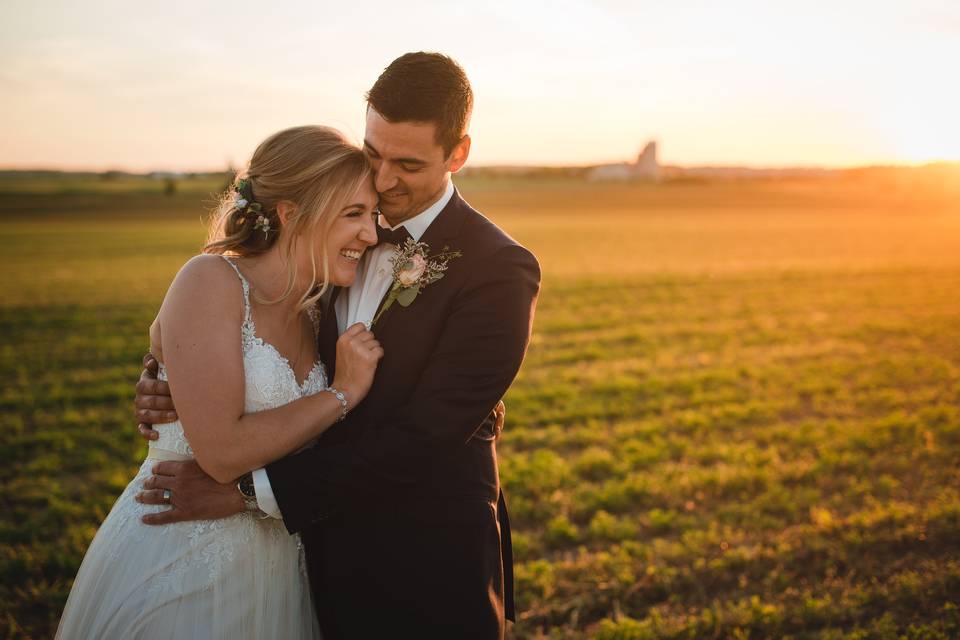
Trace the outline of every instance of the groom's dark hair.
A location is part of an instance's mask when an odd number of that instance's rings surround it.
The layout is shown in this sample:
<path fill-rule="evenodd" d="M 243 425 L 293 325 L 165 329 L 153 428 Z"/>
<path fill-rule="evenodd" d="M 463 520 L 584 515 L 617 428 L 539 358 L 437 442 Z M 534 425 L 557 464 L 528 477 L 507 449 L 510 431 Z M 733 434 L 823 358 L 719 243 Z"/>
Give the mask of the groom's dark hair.
<path fill-rule="evenodd" d="M 444 148 L 444 153 L 448 156 L 466 133 L 473 105 L 473 92 L 464 70 L 451 58 L 439 53 L 417 52 L 402 55 L 391 63 L 383 72 L 366 95 L 368 105 L 389 122 L 430 122 L 436 125 L 436 141 Z"/>

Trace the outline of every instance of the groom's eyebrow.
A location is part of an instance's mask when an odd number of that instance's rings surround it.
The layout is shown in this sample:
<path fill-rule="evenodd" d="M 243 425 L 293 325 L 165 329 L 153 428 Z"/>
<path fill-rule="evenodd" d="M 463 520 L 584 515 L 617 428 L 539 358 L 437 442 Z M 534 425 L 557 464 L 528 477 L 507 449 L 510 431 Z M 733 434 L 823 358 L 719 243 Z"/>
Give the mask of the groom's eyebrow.
<path fill-rule="evenodd" d="M 428 163 L 424 160 L 419 158 L 415 158 L 411 157 L 409 158 L 403 157 L 405 158 L 397 158 L 393 161 L 409 164 L 425 165 Z M 376 156 L 381 157 L 380 153 L 369 141 L 365 139 L 364 142 L 364 146 L 374 153 Z"/>

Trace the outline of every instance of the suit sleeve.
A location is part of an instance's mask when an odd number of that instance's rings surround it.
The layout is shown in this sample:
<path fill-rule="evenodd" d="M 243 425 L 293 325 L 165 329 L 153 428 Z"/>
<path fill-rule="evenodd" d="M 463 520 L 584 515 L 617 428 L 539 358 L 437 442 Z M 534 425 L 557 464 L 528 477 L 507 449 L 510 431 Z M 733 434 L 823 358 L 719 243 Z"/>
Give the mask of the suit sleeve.
<path fill-rule="evenodd" d="M 409 401 L 390 414 L 389 423 L 366 431 L 364 438 L 327 447 L 315 447 L 267 465 L 266 471 L 289 532 L 297 532 L 367 498 L 388 495 L 399 487 L 415 484 L 428 468 L 432 456 L 442 455 L 445 448 L 464 446 L 507 390 L 517 374 L 528 346 L 540 279 L 540 267 L 531 253 L 522 247 L 513 244 L 497 251 L 468 281 L 456 297 L 444 329 Z"/>

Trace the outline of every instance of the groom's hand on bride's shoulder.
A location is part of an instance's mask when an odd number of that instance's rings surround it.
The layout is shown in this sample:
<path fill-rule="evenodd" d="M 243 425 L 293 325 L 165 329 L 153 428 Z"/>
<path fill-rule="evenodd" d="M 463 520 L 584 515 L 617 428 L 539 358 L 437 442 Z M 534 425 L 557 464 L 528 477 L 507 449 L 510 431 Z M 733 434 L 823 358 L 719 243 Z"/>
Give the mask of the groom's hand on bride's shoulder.
<path fill-rule="evenodd" d="M 156 513 L 144 515 L 141 520 L 146 524 L 159 525 L 183 521 L 221 519 L 245 510 L 244 501 L 235 483 L 221 484 L 205 473 L 195 460 L 181 462 L 167 461 L 157 462 L 153 468 L 153 474 L 144 481 L 143 488 L 134 498 L 142 504 L 169 505 L 170 509 Z"/>
<path fill-rule="evenodd" d="M 138 431 L 145 440 L 156 440 L 160 435 L 152 428 L 152 424 L 161 424 L 176 421 L 178 417 L 174 407 L 168 384 L 163 381 L 157 379 L 158 363 L 152 354 L 148 353 L 143 358 L 144 368 L 136 385 L 135 406 L 135 415 L 138 421 Z"/>

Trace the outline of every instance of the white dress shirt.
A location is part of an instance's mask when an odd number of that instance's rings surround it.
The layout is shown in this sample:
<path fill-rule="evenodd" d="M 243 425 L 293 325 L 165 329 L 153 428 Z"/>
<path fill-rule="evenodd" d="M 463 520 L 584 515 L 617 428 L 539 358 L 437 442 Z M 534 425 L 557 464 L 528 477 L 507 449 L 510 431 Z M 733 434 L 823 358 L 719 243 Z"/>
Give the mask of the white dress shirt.
<path fill-rule="evenodd" d="M 349 327 L 358 322 L 370 325 L 381 301 L 392 285 L 392 265 L 390 261 L 396 253 L 397 246 L 389 243 L 382 243 L 365 252 L 358 266 L 354 284 L 340 293 L 335 302 L 339 333 L 343 333 Z M 419 241 L 430 225 L 449 202 L 454 193 L 454 185 L 448 180 L 445 191 L 439 199 L 422 212 L 398 225 L 404 227 L 415 241 Z M 282 518 L 265 469 L 260 468 L 252 472 L 258 507 L 271 517 Z"/>

